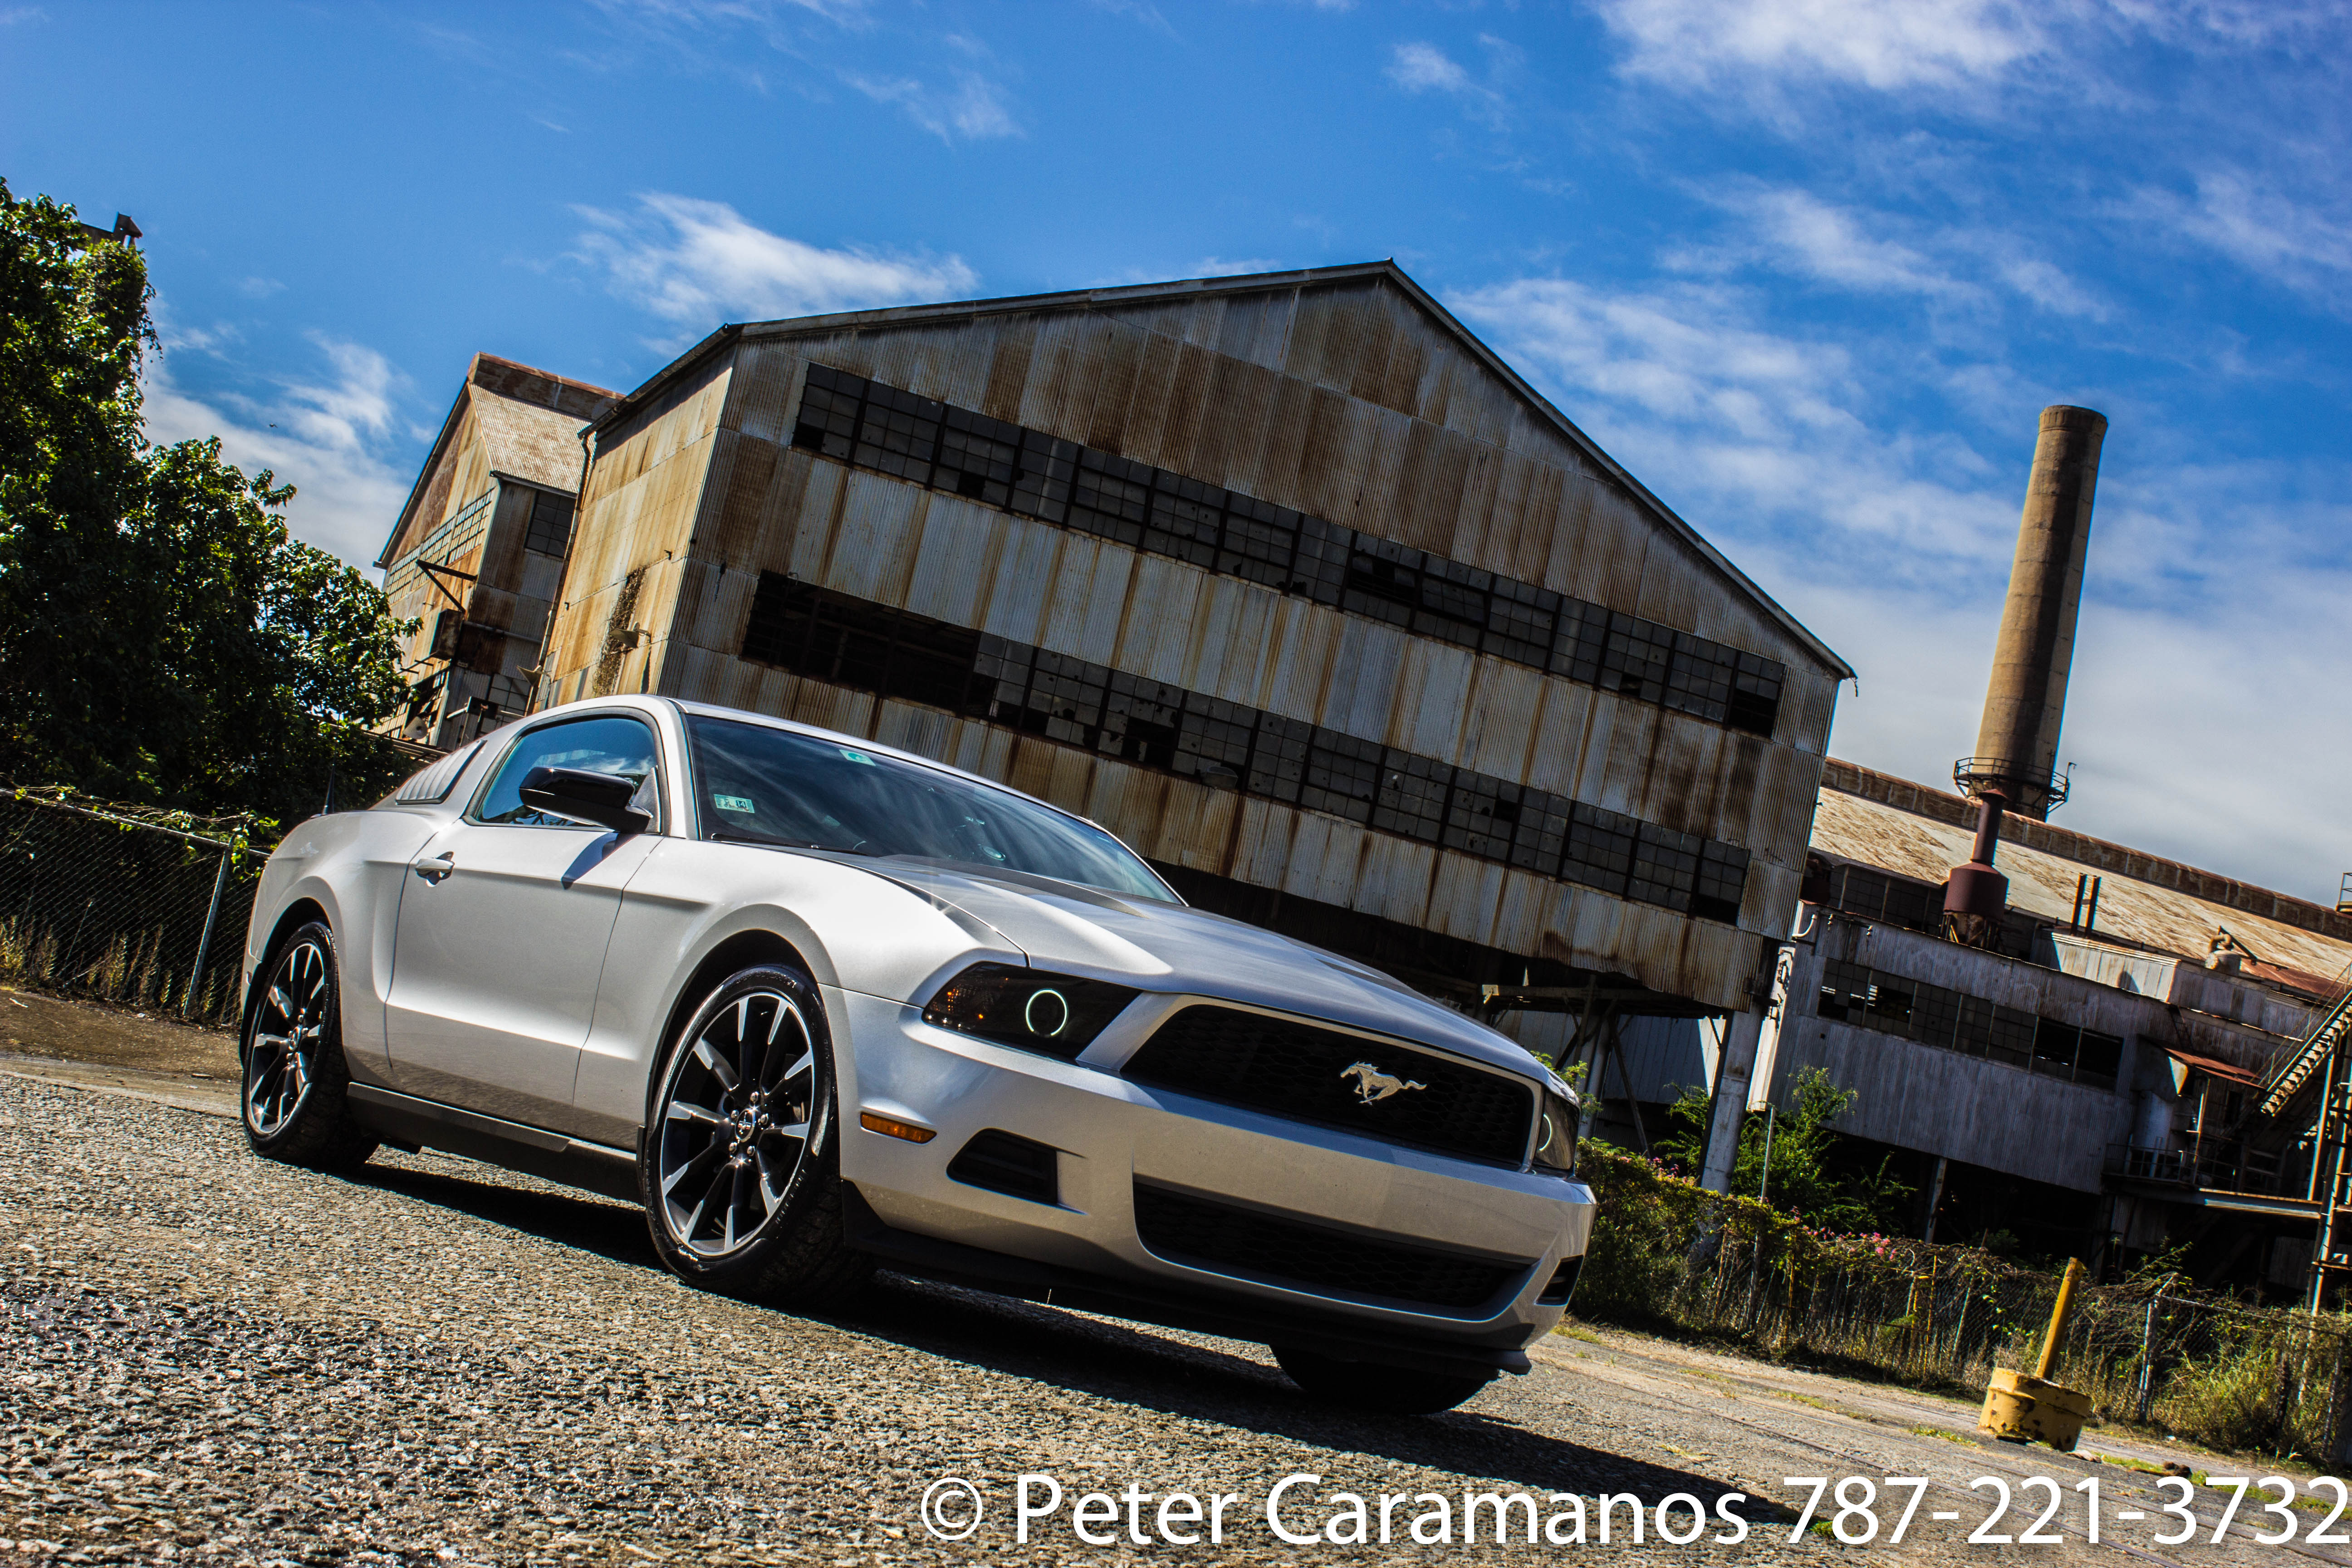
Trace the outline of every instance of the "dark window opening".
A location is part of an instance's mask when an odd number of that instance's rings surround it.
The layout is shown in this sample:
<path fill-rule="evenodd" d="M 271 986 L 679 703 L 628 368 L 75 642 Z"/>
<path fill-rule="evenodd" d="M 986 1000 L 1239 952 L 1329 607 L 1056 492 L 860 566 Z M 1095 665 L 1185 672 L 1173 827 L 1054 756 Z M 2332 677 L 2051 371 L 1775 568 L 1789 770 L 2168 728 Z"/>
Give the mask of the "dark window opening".
<path fill-rule="evenodd" d="M 1633 868 L 1628 895 L 1638 900 L 1686 910 L 1696 885 L 1701 839 L 1654 825 L 1643 824 L 1636 837 Z"/>
<path fill-rule="evenodd" d="M 2124 1038 L 1966 995 L 1952 990 L 1839 960 L 1825 963 L 1815 1010 L 1822 1018 L 1848 1023 L 2095 1087 L 2112 1089 L 2119 1074 Z"/>
<path fill-rule="evenodd" d="M 573 520 L 574 503 L 572 498 L 548 491 L 535 493 L 525 541 L 526 549 L 562 558 L 567 552 Z"/>
<path fill-rule="evenodd" d="M 793 442 L 803 449 L 1309 598 L 1407 629 L 1768 737 L 1774 731 L 1786 669 L 1779 662 L 1351 530 L 1193 479 L 815 364 L 810 367 Z"/>
<path fill-rule="evenodd" d="M 754 593 L 740 656 L 826 682 L 949 710 L 1193 780 L 1319 810 L 1418 842 L 1439 845 L 1702 917 L 1736 924 L 1749 860 L 1746 849 L 1688 836 L 1356 737 L 765 573 Z"/>

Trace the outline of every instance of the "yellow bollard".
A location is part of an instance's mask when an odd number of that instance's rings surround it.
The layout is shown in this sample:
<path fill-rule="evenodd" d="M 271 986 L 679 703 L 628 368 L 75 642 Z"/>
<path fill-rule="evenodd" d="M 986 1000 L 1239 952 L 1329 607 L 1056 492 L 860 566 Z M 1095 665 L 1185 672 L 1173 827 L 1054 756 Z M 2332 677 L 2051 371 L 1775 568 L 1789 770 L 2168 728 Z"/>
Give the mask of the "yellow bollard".
<path fill-rule="evenodd" d="M 1998 1439 L 2018 1442 L 2042 1441 L 2058 1451 L 2073 1451 L 2092 1406 L 2088 1395 L 2049 1382 L 2061 1340 L 2070 1317 L 2083 1268 L 2079 1259 L 2071 1259 L 2061 1286 L 2035 1372 L 2032 1375 L 2007 1369 L 1994 1369 L 1979 1426 Z"/>

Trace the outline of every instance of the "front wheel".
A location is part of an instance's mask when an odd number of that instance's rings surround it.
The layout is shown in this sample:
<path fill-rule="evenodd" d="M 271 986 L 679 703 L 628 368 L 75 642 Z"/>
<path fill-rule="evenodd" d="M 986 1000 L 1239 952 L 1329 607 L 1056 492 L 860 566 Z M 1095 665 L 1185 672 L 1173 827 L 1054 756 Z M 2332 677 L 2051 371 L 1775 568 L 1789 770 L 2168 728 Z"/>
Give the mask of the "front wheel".
<path fill-rule="evenodd" d="M 844 1231 L 832 1047 L 820 996 L 809 977 L 782 964 L 740 970 L 713 992 L 667 1049 L 655 1075 L 639 1170 L 653 1241 L 667 1265 L 689 1283 L 721 1293 L 798 1307 L 827 1307 L 854 1294 L 871 1271 L 871 1260 L 847 1247 Z"/>
<path fill-rule="evenodd" d="M 1455 1407 L 1483 1389 L 1492 1380 L 1492 1373 L 1445 1373 L 1345 1361 L 1294 1346 L 1270 1346 L 1282 1371 L 1305 1392 L 1321 1400 L 1361 1410 L 1397 1415 L 1433 1414 Z"/>
<path fill-rule="evenodd" d="M 363 1163 L 378 1147 L 378 1140 L 351 1121 L 348 1109 L 349 1075 L 341 1046 L 339 977 L 332 931 L 315 921 L 290 933 L 270 960 L 260 994 L 248 1010 L 241 1052 L 243 1121 L 250 1147 L 266 1157 L 315 1169 L 347 1169 Z"/>

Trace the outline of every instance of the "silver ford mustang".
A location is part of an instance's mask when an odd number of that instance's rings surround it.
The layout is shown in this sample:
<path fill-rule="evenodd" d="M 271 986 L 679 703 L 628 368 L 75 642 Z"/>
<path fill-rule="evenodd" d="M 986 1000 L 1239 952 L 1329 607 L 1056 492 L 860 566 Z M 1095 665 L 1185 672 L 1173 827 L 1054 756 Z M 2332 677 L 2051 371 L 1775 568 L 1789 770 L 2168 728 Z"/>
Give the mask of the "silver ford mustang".
<path fill-rule="evenodd" d="M 371 810 L 316 817 L 293 829 L 265 868 L 245 950 L 243 1120 L 257 1152 L 320 1168 L 352 1166 L 382 1145 L 445 1150 L 642 1203 L 663 1260 L 694 1285 L 805 1308 L 838 1303 L 879 1265 L 1092 1311 L 1270 1343 L 1287 1374 L 1314 1394 L 1400 1412 L 1444 1409 L 1527 1362 L 1522 1348 L 1559 1319 L 1586 1247 L 1593 1200 L 1575 1176 L 1575 1103 L 1568 1087 L 1512 1041 L 1354 962 L 1187 906 L 1139 857 L 1095 825 L 971 774 L 849 737 L 723 709 L 637 697 L 570 706 L 510 726 L 436 763 Z"/>

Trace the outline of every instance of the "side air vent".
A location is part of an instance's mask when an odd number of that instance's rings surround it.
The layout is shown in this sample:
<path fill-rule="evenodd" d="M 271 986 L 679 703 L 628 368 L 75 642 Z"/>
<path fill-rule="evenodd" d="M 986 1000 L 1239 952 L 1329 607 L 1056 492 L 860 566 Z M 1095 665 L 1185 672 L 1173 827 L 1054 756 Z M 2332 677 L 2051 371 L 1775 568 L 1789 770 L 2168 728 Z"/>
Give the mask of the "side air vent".
<path fill-rule="evenodd" d="M 1580 1256 L 1563 1259 L 1559 1265 L 1549 1283 L 1537 1298 L 1538 1305 L 1564 1306 L 1569 1302 L 1580 1271 L 1583 1257 Z"/>
<path fill-rule="evenodd" d="M 947 1175 L 961 1183 L 1040 1204 L 1058 1205 L 1058 1152 L 1050 1146 L 999 1130 L 990 1129 L 976 1134 L 947 1166 Z"/>

